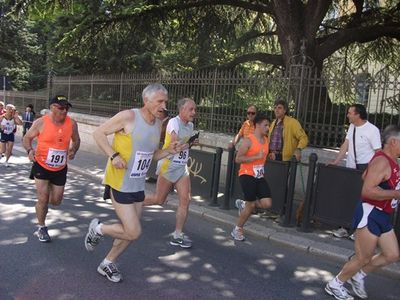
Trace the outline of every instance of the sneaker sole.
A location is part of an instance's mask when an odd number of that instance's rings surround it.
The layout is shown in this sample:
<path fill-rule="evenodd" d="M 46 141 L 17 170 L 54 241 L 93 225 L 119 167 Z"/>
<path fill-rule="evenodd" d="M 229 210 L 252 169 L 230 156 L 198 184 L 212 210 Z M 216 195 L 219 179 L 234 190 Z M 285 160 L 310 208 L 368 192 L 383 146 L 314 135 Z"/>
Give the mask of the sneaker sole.
<path fill-rule="evenodd" d="M 191 246 L 193 245 L 188 246 L 190 245 L 185 245 L 178 243 L 170 241 L 170 245 L 182 247 L 180 248 L 185 248 L 185 249 L 193 247 Z"/>
<path fill-rule="evenodd" d="M 48 239 L 41 239 L 39 238 L 38 240 L 43 243 L 47 243 L 51 242 L 51 239 L 47 240 Z"/>
<path fill-rule="evenodd" d="M 87 240 L 89 236 L 89 232 L 88 232 L 85 237 L 84 242 L 85 247 L 88 252 L 92 252 L 94 251 L 94 247 L 89 246 L 89 243 L 88 245 Z"/>
<path fill-rule="evenodd" d="M 85 247 L 88 252 L 92 252 L 94 251 L 94 247 L 90 246 L 87 242 L 90 232 L 90 231 L 92 227 L 92 223 L 98 222 L 97 223 L 98 225 L 99 220 L 96 218 L 94 219 L 90 222 L 87 234 L 85 236 L 84 243 Z"/>
<path fill-rule="evenodd" d="M 325 289 L 326 293 L 327 293 L 335 298 L 335 299 L 340 300 L 345 300 L 345 298 L 337 298 L 334 294 L 330 289 L 329 285 L 327 284 L 325 287 Z M 353 298 L 347 298 L 350 299 L 355 299 Z"/>
<path fill-rule="evenodd" d="M 97 272 L 101 275 L 105 277 L 110 281 L 116 283 L 120 282 L 121 280 L 122 282 L 122 279 L 118 280 L 113 279 L 110 277 L 109 277 L 107 273 L 103 271 L 99 266 L 97 269 Z"/>

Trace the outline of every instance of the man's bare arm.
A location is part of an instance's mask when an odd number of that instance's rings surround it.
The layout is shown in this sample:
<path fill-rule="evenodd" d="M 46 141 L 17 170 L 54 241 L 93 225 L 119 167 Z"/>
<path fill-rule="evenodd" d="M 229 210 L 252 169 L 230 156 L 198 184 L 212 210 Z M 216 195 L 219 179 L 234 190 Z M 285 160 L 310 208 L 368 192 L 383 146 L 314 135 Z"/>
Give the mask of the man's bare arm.
<path fill-rule="evenodd" d="M 68 159 L 74 159 L 75 155 L 78 150 L 80 146 L 80 138 L 79 134 L 78 127 L 77 123 L 73 120 L 72 119 L 73 125 L 73 130 L 71 138 L 72 142 L 71 146 L 68 152 Z"/>
<path fill-rule="evenodd" d="M 394 190 L 386 190 L 379 187 L 380 183 L 390 178 L 391 172 L 391 168 L 389 163 L 386 158 L 382 157 L 378 157 L 371 162 L 368 168 L 368 171 L 365 176 L 363 185 L 362 190 L 362 197 L 375 200 L 385 200 L 394 198 L 396 199 L 400 199 L 400 191 Z"/>

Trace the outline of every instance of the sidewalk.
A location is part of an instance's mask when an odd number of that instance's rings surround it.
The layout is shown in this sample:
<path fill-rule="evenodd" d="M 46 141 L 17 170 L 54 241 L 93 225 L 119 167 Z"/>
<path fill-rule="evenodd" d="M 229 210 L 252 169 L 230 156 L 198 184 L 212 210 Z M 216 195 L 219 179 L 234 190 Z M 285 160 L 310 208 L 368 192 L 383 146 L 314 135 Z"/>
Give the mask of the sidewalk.
<path fill-rule="evenodd" d="M 343 238 L 334 238 L 329 230 L 315 230 L 309 233 L 301 232 L 295 227 L 283 227 L 277 224 L 274 220 L 257 215 L 252 215 L 244 229 L 249 239 L 254 235 L 309 253 L 323 256 L 336 261 L 340 264 L 344 263 L 354 254 L 353 245 L 353 241 Z M 69 162 L 68 167 L 72 170 L 87 176 L 91 176 L 97 183 L 101 182 L 107 160 L 106 155 L 100 155 L 80 150 L 75 159 Z M 218 222 L 224 223 L 233 227 L 236 223 L 238 217 L 238 213 L 236 209 L 225 210 L 218 207 L 209 206 L 209 199 L 202 199 L 198 197 L 193 198 L 190 207 L 190 212 L 212 220 Z M 379 271 L 382 274 L 400 279 L 400 262 L 388 266 Z M 174 193 L 169 195 L 168 201 L 167 205 L 174 207 L 178 205 L 177 195 Z M 155 183 L 146 183 L 146 191 L 155 192 Z M 25 154 L 24 150 L 20 144 L 14 146 L 14 150 Z"/>

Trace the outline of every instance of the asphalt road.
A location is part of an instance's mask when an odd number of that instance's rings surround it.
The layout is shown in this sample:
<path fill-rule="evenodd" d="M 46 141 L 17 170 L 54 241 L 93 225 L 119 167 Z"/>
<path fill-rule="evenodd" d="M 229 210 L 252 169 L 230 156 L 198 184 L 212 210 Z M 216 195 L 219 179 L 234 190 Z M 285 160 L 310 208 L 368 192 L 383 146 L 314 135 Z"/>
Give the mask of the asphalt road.
<path fill-rule="evenodd" d="M 33 234 L 36 220 L 34 212 L 35 192 L 33 181 L 27 179 L 30 165 L 26 158 L 15 156 L 11 167 L 7 168 L 0 163 L 0 275 L 0 299 L 55 299 L 59 300 L 82 299 L 334 299 L 324 294 L 323 286 L 341 267 L 338 263 L 282 246 L 255 236 L 248 235 L 246 242 L 234 242 L 229 235 L 231 228 L 191 213 L 185 231 L 195 243 L 190 251 L 168 245 L 169 235 L 174 229 L 175 213 L 168 205 L 164 208 L 156 206 L 145 209 L 142 218 L 143 234 L 121 257 L 118 263 L 124 278 L 122 283 L 111 283 L 96 272 L 97 265 L 104 257 L 112 242 L 110 238 L 105 238 L 93 253 L 87 253 L 82 243 L 88 224 L 93 217 L 98 217 L 103 221 L 116 219 L 111 204 L 101 199 L 102 187 L 90 177 L 70 171 L 64 201 L 60 208 L 49 210 L 48 223 L 53 242 L 46 244 L 40 243 Z M 378 275 L 372 275 L 366 279 L 370 299 L 399 299 L 400 286 L 396 280 Z"/>

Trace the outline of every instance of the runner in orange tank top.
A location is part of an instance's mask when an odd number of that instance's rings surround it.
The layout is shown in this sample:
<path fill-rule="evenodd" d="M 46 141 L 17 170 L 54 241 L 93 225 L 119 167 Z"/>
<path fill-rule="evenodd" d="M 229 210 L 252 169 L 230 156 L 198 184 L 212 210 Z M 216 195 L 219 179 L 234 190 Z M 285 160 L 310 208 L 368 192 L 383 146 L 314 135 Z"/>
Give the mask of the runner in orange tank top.
<path fill-rule="evenodd" d="M 67 160 L 73 159 L 80 146 L 80 139 L 76 122 L 67 116 L 68 111 L 71 106 L 66 97 L 60 95 L 50 99 L 50 110 L 49 114 L 42 117 L 33 122 L 32 126 L 23 138 L 23 144 L 28 153 L 29 160 L 33 162 L 31 173 L 31 179 L 35 179 L 38 200 L 35 207 L 39 227 L 37 233 L 40 242 L 51 242 L 45 222 L 48 210 L 49 203 L 56 206 L 60 205 L 63 199 L 64 187 L 66 182 L 67 166 Z M 32 141 L 37 137 L 37 147 L 35 151 L 32 146 Z"/>
<path fill-rule="evenodd" d="M 236 162 L 241 163 L 239 173 L 239 180 L 241 184 L 245 201 L 239 200 L 236 204 L 239 209 L 239 218 L 237 224 L 230 235 L 236 240 L 242 241 L 245 239 L 243 233 L 243 227 L 246 222 L 255 208 L 259 208 L 264 209 L 268 208 L 272 205 L 271 192 L 267 182 L 264 180 L 264 166 L 268 153 L 269 145 L 266 137 L 269 127 L 270 122 L 265 114 L 259 113 L 254 118 L 255 129 L 253 134 L 245 138 L 236 155 Z"/>
<path fill-rule="evenodd" d="M 44 168 L 50 171 L 59 171 L 66 167 L 67 161 L 67 154 L 72 134 L 72 122 L 70 117 L 66 116 L 64 123 L 60 124 L 53 123 L 51 118 L 48 114 L 42 117 L 43 121 L 43 127 L 42 132 L 38 135 L 37 140 L 38 144 L 35 153 L 35 161 Z"/>

